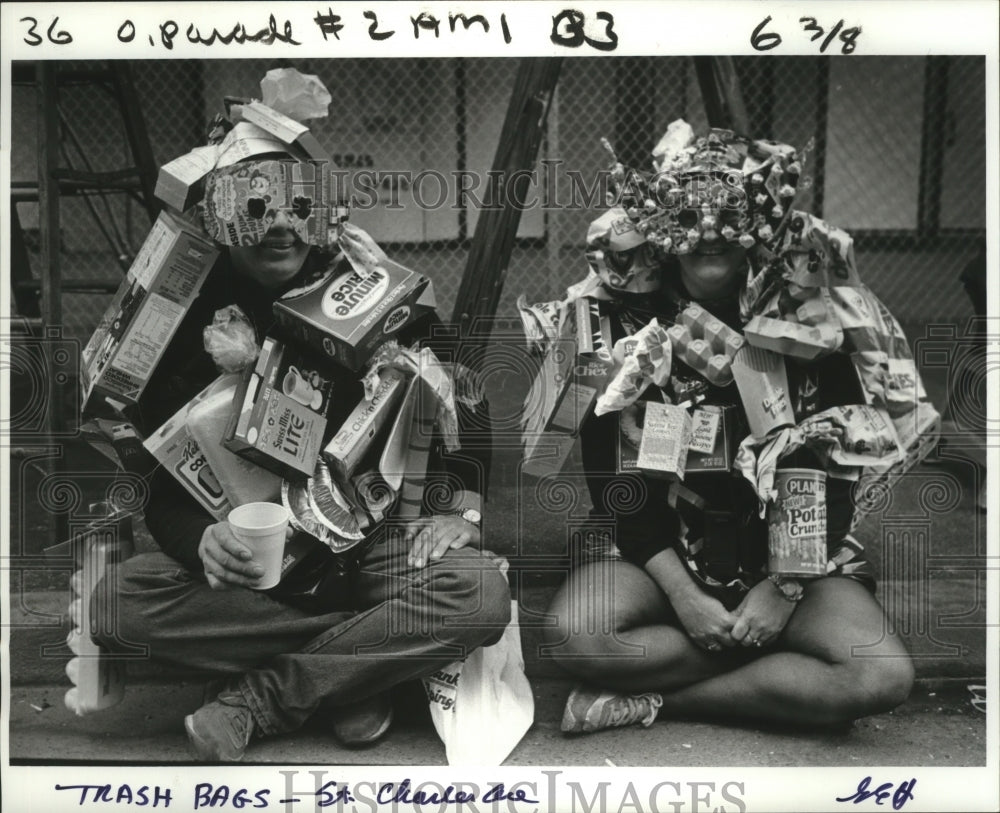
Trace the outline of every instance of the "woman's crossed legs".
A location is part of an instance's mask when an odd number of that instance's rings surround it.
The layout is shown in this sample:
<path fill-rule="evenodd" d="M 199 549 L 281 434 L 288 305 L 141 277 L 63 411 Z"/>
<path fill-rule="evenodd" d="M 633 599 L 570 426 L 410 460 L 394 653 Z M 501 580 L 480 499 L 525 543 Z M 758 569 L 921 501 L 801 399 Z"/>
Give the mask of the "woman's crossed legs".
<path fill-rule="evenodd" d="M 711 653 L 695 645 L 684 631 L 665 594 L 644 570 L 620 559 L 587 565 L 574 571 L 556 595 L 550 610 L 559 621 L 547 634 L 547 652 L 568 671 L 589 683 L 621 694 L 658 693 L 662 698 L 662 712 L 672 716 L 738 719 L 812 725 L 841 723 L 894 708 L 907 698 L 913 683 L 913 666 L 904 646 L 888 628 L 881 606 L 864 586 L 850 578 L 830 577 L 807 583 L 805 594 L 775 643 L 762 649 L 734 647 Z"/>

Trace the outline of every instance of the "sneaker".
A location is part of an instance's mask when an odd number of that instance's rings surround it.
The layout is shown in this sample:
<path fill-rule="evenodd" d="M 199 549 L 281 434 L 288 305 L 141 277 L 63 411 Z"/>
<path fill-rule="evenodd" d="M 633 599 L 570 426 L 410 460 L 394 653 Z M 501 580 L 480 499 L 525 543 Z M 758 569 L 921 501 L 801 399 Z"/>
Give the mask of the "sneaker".
<path fill-rule="evenodd" d="M 334 734 L 343 746 L 354 748 L 372 745 L 382 738 L 390 729 L 394 716 L 394 711 L 390 695 L 384 692 L 348 706 L 334 707 L 325 711 Z"/>
<path fill-rule="evenodd" d="M 652 725 L 663 702 L 661 695 L 656 693 L 646 693 L 638 695 L 621 695 L 579 688 L 572 691 L 567 701 L 560 729 L 565 733 L 588 733 L 608 728 L 626 726 L 638 723 L 644 727 Z"/>
<path fill-rule="evenodd" d="M 203 706 L 193 714 L 185 716 L 185 727 L 189 740 L 201 760 L 213 762 L 240 762 L 254 733 L 255 723 L 250 710 L 239 693 L 223 693 L 215 700 Z"/>

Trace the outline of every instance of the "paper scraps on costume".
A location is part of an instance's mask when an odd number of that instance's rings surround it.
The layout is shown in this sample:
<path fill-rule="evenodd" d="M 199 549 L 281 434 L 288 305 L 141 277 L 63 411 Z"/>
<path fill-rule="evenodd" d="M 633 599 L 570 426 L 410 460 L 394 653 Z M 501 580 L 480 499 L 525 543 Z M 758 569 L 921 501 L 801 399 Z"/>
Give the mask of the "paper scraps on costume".
<path fill-rule="evenodd" d="M 813 360 L 837 351 L 843 342 L 843 332 L 832 308 L 828 291 L 824 288 L 802 288 L 790 282 L 776 295 L 760 314 L 753 316 L 744 328 L 745 338 L 751 345 L 803 360 Z"/>
<path fill-rule="evenodd" d="M 795 211 L 792 215 L 780 245 L 775 251 L 785 259 L 788 269 L 784 276 L 787 281 L 804 288 L 839 286 L 859 286 L 861 282 L 856 265 L 853 238 L 846 232 L 809 213 Z"/>
<path fill-rule="evenodd" d="M 829 475 L 846 479 L 857 479 L 862 468 L 891 465 L 904 458 L 893 422 L 884 411 L 865 405 L 834 406 L 811 416 L 796 426 L 782 428 L 773 434 L 757 450 L 752 436 L 743 440 L 737 453 L 736 468 L 751 482 L 763 506 L 773 496 L 775 471 L 780 460 L 803 446 L 814 452 Z"/>
<path fill-rule="evenodd" d="M 460 389 L 462 399 L 471 406 L 482 401 L 482 392 L 472 377 L 471 372 L 442 364 L 428 347 L 418 351 L 401 347 L 395 342 L 387 342 L 376 352 L 363 379 L 367 398 L 375 392 L 384 370 L 388 368 L 407 374 L 410 378 L 379 459 L 378 471 L 386 487 L 399 496 L 396 517 L 404 519 L 419 516 L 424 493 L 430 450 L 434 439 L 438 438 L 449 452 L 459 450 L 456 389 Z M 460 387 L 455 387 L 455 373 L 464 379 Z"/>
<path fill-rule="evenodd" d="M 387 255 L 366 232 L 350 223 L 343 222 L 338 238 L 338 243 L 354 270 L 363 277 L 367 277 L 376 271 L 387 259 Z"/>
<path fill-rule="evenodd" d="M 613 376 L 605 391 L 600 396 L 595 407 L 595 414 L 600 415 L 619 410 L 634 403 L 650 383 L 660 387 L 665 387 L 669 379 L 672 361 L 671 343 L 666 331 L 654 317 L 648 324 L 627 340 L 628 350 L 624 352 L 621 366 Z"/>
<path fill-rule="evenodd" d="M 516 304 L 524 332 L 527 345 L 530 351 L 539 353 L 544 352 L 550 342 L 558 338 L 560 327 L 568 312 L 568 304 L 566 300 L 555 300 L 528 305 L 524 293 L 517 298 Z"/>
<path fill-rule="evenodd" d="M 390 341 L 381 346 L 369 363 L 369 367 L 362 380 L 365 388 L 366 398 L 370 398 L 378 384 L 380 372 L 388 366 L 412 376 L 423 378 L 434 401 L 434 422 L 447 449 L 452 452 L 459 448 L 457 411 L 456 407 L 455 366 L 442 364 L 430 348 L 424 348 L 418 351 L 402 347 L 396 341 Z M 481 388 L 477 387 L 470 371 L 460 365 L 459 375 L 463 376 L 462 395 L 469 405 L 481 402 L 483 395 Z"/>

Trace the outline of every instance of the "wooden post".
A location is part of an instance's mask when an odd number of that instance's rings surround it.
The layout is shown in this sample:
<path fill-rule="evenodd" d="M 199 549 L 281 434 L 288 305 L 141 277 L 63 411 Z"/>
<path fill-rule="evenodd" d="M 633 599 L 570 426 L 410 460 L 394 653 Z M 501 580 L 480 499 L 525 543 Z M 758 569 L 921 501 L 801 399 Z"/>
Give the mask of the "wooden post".
<path fill-rule="evenodd" d="M 489 334 L 472 336 L 475 320 L 495 315 L 501 294 L 529 182 L 527 174 L 534 166 L 544 132 L 546 118 L 559 73 L 561 62 L 560 58 L 527 58 L 520 62 L 486 189 L 486 207 L 480 212 L 451 320 L 458 325 L 465 352 L 476 346 L 484 346 L 489 340 Z"/>
<path fill-rule="evenodd" d="M 749 122 L 734 64 L 731 57 L 716 57 L 694 57 L 695 68 L 710 127 L 730 129 L 741 135 L 752 136 L 749 132 Z"/>
<path fill-rule="evenodd" d="M 46 379 L 48 387 L 45 420 L 46 443 L 53 447 L 53 474 L 60 475 L 65 467 L 63 451 L 58 445 L 66 427 L 66 384 L 55 374 L 57 343 L 43 339 L 61 337 L 62 319 L 62 283 L 59 185 L 55 175 L 58 168 L 60 143 L 57 65 L 39 60 L 36 64 L 38 207 L 40 238 L 40 296 L 42 353 L 46 370 Z M 55 538 L 64 539 L 68 533 L 68 517 L 64 512 L 53 515 Z"/>

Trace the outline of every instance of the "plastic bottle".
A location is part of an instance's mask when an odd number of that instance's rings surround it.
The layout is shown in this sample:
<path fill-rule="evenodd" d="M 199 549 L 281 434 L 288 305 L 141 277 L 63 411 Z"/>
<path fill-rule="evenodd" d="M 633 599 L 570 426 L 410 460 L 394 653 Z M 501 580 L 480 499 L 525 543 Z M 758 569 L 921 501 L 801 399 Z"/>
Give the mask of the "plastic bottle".
<path fill-rule="evenodd" d="M 91 595 L 110 566 L 131 551 L 130 521 L 126 520 L 90 530 L 80 540 L 80 567 L 71 577 L 69 615 L 74 625 L 67 638 L 67 644 L 74 656 L 66 665 L 66 673 L 74 687 L 68 690 L 64 699 L 65 705 L 79 716 L 115 705 L 123 698 L 125 689 L 124 661 L 114 659 L 99 645 L 92 641 Z"/>

